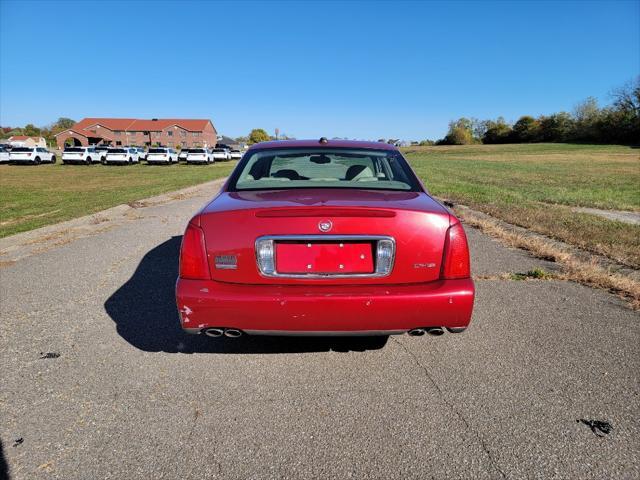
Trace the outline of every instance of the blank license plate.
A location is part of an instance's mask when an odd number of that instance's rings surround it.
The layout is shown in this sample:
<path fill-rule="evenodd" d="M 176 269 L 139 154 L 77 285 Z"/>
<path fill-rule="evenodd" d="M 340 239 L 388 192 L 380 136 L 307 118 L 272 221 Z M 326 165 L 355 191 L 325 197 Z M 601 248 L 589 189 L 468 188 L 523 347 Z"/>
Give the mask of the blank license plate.
<path fill-rule="evenodd" d="M 374 266 L 373 264 L 372 247 L 371 243 L 276 243 L 276 269 L 278 273 L 293 273 L 302 274 L 307 273 L 336 274 L 373 273 Z"/>

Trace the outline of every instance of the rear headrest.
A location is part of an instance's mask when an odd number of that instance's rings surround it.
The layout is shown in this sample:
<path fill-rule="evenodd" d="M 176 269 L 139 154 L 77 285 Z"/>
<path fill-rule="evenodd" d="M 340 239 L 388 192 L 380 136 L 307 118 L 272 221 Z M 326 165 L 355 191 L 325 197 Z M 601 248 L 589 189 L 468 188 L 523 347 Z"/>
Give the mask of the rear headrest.
<path fill-rule="evenodd" d="M 371 169 L 364 165 L 353 165 L 348 168 L 344 179 L 348 181 L 359 180 L 363 178 L 373 177 L 373 173 Z"/>

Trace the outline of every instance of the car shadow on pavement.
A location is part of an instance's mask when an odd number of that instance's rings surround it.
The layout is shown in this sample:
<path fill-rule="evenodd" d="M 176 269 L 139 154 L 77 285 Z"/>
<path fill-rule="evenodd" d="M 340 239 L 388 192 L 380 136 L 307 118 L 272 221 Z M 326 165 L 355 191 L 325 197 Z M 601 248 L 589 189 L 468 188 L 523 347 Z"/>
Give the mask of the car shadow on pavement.
<path fill-rule="evenodd" d="M 2 441 L 0 439 L 0 479 L 9 479 L 9 469 L 4 453 Z"/>
<path fill-rule="evenodd" d="M 104 305 L 106 311 L 116 325 L 117 331 L 129 344 L 144 351 L 178 353 L 232 353 L 259 354 L 333 351 L 340 352 L 374 350 L 384 347 L 388 337 L 345 337 L 341 338 L 321 337 L 279 337 L 243 336 L 237 339 L 224 338 L 212 338 L 202 335 L 190 335 L 183 332 L 180 326 L 175 300 L 175 285 L 178 274 L 178 260 L 182 236 L 176 236 L 154 248 L 145 254 L 132 277 L 107 299 Z"/>

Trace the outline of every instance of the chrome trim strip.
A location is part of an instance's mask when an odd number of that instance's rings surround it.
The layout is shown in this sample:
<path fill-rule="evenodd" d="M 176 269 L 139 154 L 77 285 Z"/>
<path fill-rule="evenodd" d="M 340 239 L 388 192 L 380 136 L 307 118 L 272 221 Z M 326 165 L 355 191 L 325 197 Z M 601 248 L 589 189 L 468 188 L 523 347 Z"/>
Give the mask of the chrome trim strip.
<path fill-rule="evenodd" d="M 388 335 L 397 335 L 406 333 L 409 329 L 403 329 L 401 330 L 368 330 L 346 331 L 303 331 L 281 330 L 243 330 L 244 333 L 248 335 L 265 336 L 346 336 L 365 336 Z"/>
<path fill-rule="evenodd" d="M 396 250 L 396 243 L 394 238 L 390 236 L 380 235 L 333 235 L 269 235 L 258 237 L 254 244 L 254 249 L 256 264 L 259 274 L 268 278 L 287 278 L 310 279 L 345 278 L 381 278 L 389 276 L 392 272 L 394 267 Z M 276 271 L 273 273 L 265 273 L 261 268 L 258 258 L 258 243 L 265 240 L 276 241 L 333 241 L 337 242 L 344 241 L 373 241 L 386 240 L 391 242 L 392 248 L 391 262 L 388 273 L 366 273 L 362 274 L 348 273 L 342 274 L 338 273 L 324 274 L 281 274 Z M 276 250 L 274 247 L 273 254 L 274 269 L 277 263 L 276 254 Z M 376 244 L 375 258 L 377 262 L 377 242 Z"/>

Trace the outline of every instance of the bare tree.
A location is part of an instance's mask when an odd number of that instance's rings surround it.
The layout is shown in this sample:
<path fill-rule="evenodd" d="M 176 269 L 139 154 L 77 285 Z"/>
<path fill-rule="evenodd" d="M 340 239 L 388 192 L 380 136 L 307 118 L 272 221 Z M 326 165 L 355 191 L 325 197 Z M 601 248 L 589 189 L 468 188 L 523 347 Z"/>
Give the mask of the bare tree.
<path fill-rule="evenodd" d="M 620 87 L 613 89 L 610 94 L 614 101 L 614 105 L 620 110 L 628 112 L 633 112 L 640 117 L 640 75 L 634 80 L 628 81 L 627 83 Z"/>

